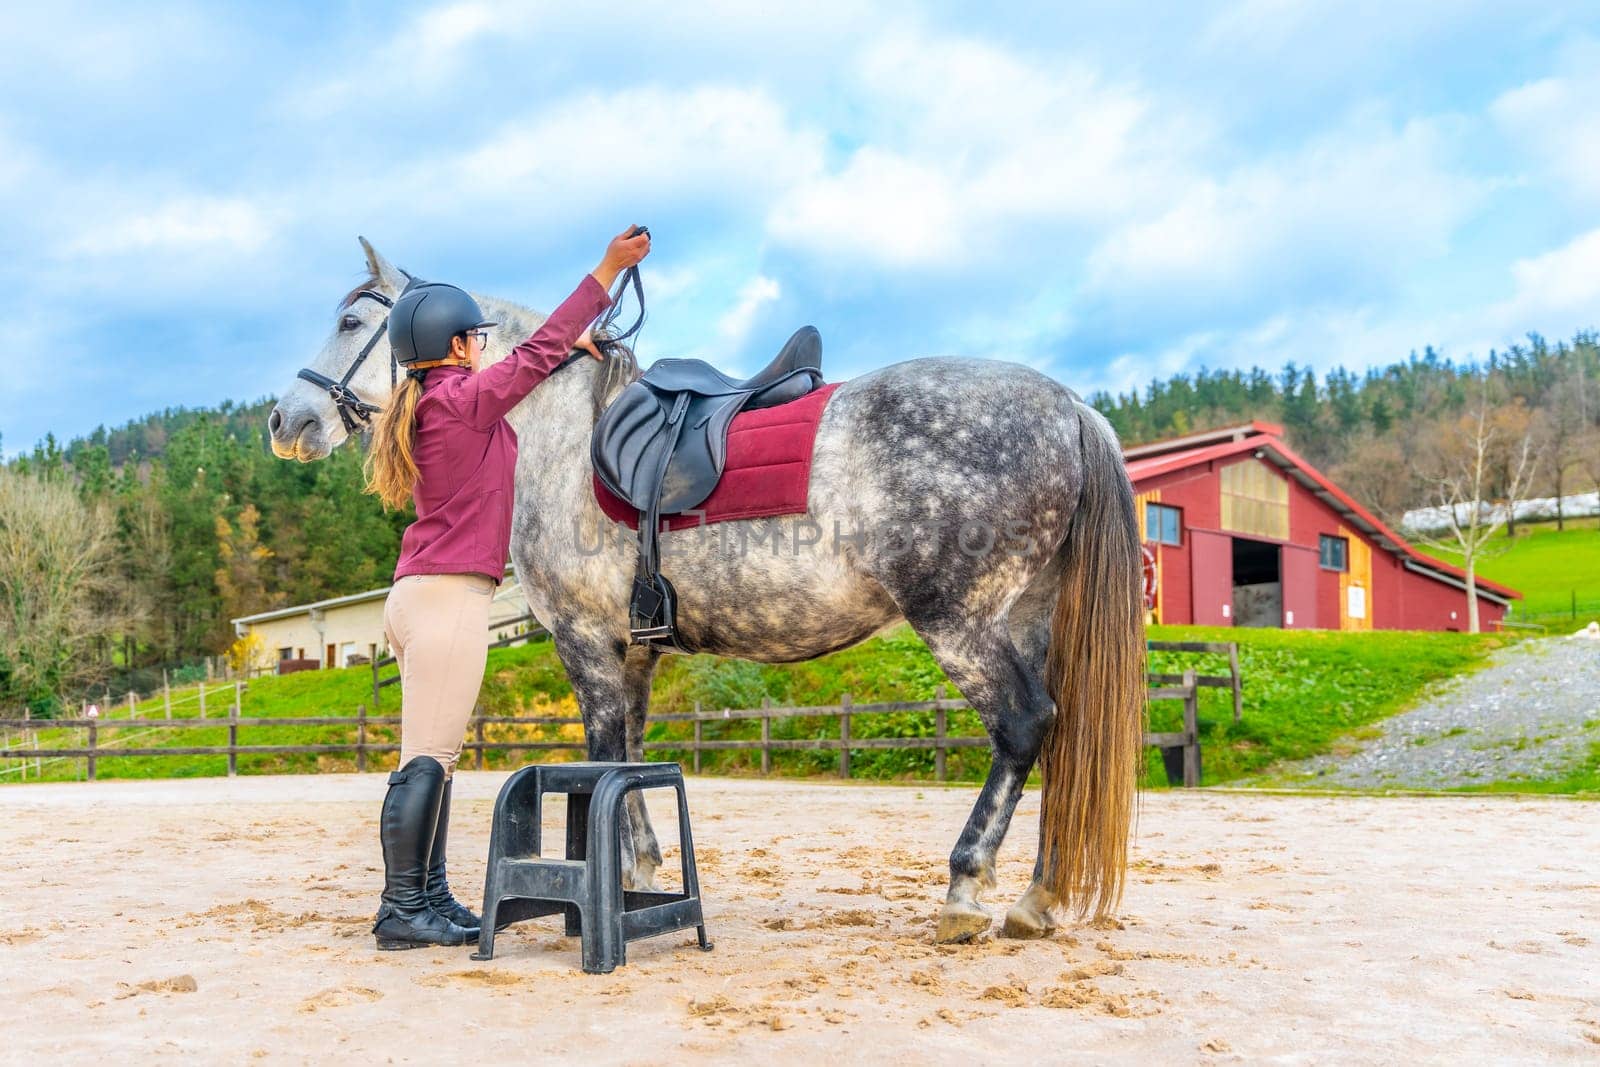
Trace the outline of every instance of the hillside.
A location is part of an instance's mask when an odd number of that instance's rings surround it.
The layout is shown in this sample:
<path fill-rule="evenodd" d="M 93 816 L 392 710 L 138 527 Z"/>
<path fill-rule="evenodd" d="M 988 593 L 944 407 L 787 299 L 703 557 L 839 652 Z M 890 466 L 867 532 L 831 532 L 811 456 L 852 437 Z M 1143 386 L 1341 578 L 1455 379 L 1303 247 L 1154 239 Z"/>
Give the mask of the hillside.
<path fill-rule="evenodd" d="M 228 619 L 288 604 L 304 603 L 373 588 L 387 581 L 409 513 L 387 512 L 365 492 L 360 447 L 341 447 L 329 458 L 309 465 L 278 460 L 265 445 L 266 399 L 208 409 L 171 409 L 63 444 L 50 438 L 9 465 L 12 473 L 69 488 L 75 514 L 61 522 L 65 528 L 109 533 L 92 573 L 109 575 L 107 604 L 74 632 L 0 612 L 0 633 L 27 633 L 32 648 L 8 662 L 0 649 L 0 705 L 46 715 L 93 691 L 146 688 L 162 667 L 175 668 L 226 652 L 234 638 Z M 1374 512 L 1390 519 L 1428 499 L 1427 456 L 1437 459 L 1467 407 L 1480 401 L 1493 405 L 1496 429 L 1507 442 L 1530 434 L 1542 458 L 1533 494 L 1581 491 L 1600 478 L 1600 347 L 1582 334 L 1554 345 L 1537 338 L 1479 362 L 1455 363 L 1430 351 L 1358 374 L 1338 366 L 1319 375 L 1303 364 L 1287 364 L 1281 371 L 1200 369 L 1157 380 L 1131 393 L 1092 396 L 1129 445 L 1257 418 L 1281 423 L 1290 444 Z M 27 576 L 0 574 L 0 584 Z"/>
<path fill-rule="evenodd" d="M 1555 630 L 1576 628 L 1600 616 L 1600 518 L 1568 519 L 1565 530 L 1557 530 L 1555 524 L 1519 525 L 1515 539 L 1497 534 L 1476 568 L 1481 576 L 1510 586 L 1523 593 L 1524 599 L 1514 610 L 1511 621 L 1537 623 Z M 1462 558 L 1447 549 L 1429 548 L 1430 552 L 1459 566 Z"/>

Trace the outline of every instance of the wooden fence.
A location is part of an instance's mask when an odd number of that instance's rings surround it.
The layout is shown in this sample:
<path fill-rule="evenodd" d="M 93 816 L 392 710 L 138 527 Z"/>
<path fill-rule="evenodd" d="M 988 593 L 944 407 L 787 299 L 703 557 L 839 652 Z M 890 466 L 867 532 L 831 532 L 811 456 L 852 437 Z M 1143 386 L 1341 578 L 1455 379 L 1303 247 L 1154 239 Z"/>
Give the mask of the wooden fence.
<path fill-rule="evenodd" d="M 160 693 L 162 708 L 152 708 L 158 694 L 153 693 L 139 701 L 133 692 L 127 693 L 127 704 L 108 701 L 102 709 L 95 705 L 95 715 L 89 715 L 89 702 L 82 701 L 83 712 L 78 719 L 40 719 L 29 717 L 0 721 L 20 731 L 20 739 L 14 741 L 6 725 L 0 725 L 0 781 L 10 774 L 19 774 L 22 780 L 27 780 L 30 760 L 35 777 L 42 777 L 44 755 L 56 750 L 39 747 L 39 731 L 49 731 L 94 721 L 98 730 L 114 727 L 139 727 L 148 735 L 174 720 L 174 708 L 178 709 L 180 718 L 197 717 L 205 722 L 195 724 L 214 726 L 227 719 L 230 708 L 237 709 L 245 684 L 241 681 L 215 682 L 200 682 L 192 690 L 174 690 L 165 683 Z M 51 757 L 48 762 L 57 762 L 62 757 Z M 219 705 L 219 694 L 227 695 Z M 208 718 L 208 696 L 211 710 Z"/>
<path fill-rule="evenodd" d="M 702 753 L 709 751 L 760 751 L 762 774 L 770 773 L 774 751 L 836 751 L 838 776 L 851 777 L 851 752 L 880 749 L 933 749 L 936 780 L 946 780 L 946 757 L 951 750 L 990 746 L 987 736 L 953 735 L 948 732 L 948 713 L 971 709 L 963 699 L 947 699 L 941 686 L 934 700 L 856 704 L 847 693 L 836 706 L 773 706 L 768 700 L 760 708 L 728 709 L 652 715 L 650 721 L 693 723 L 693 738 L 645 742 L 646 751 L 690 752 L 694 771 L 700 771 Z M 229 775 L 235 775 L 240 754 L 287 754 L 354 753 L 358 771 L 365 771 L 371 754 L 398 752 L 399 744 L 369 739 L 370 728 L 400 725 L 399 716 L 371 716 L 361 704 L 355 717 L 241 717 L 236 701 L 225 718 L 161 720 L 161 729 L 214 728 L 226 725 L 229 740 L 226 746 L 122 747 L 102 742 L 101 734 L 134 726 L 149 729 L 151 720 L 78 719 L 49 721 L 51 728 L 83 728 L 86 732 L 83 746 L 9 751 L 8 758 L 80 758 L 86 760 L 87 779 L 96 780 L 98 760 L 108 758 L 204 755 L 226 755 Z M 1150 699 L 1183 701 L 1183 730 L 1146 735 L 1147 745 L 1183 748 L 1183 785 L 1196 787 L 1200 782 L 1199 738 L 1196 719 L 1199 678 L 1193 669 L 1181 675 L 1179 685 L 1159 684 L 1149 690 Z M 476 767 L 483 769 L 487 752 L 587 751 L 582 741 L 486 741 L 486 725 L 553 726 L 580 724 L 582 719 L 570 716 L 533 716 L 513 717 L 474 715 L 468 726 L 473 739 L 465 742 L 462 751 L 473 753 Z M 357 729 L 354 742 L 290 745 L 240 744 L 241 730 L 288 726 L 353 726 Z M 935 717 L 932 736 L 855 737 L 851 722 L 864 716 L 931 711 Z M 837 718 L 837 737 L 786 739 L 772 737 L 772 721 L 800 717 Z M 760 739 L 705 739 L 705 723 L 759 720 Z M 40 728 L 39 720 L 0 720 L 0 729 Z"/>
<path fill-rule="evenodd" d="M 1233 722 L 1240 722 L 1242 714 L 1242 682 L 1237 644 L 1230 642 L 1217 642 L 1151 641 L 1146 643 L 1149 650 L 1197 654 L 1211 654 L 1226 655 L 1229 665 L 1229 675 L 1196 675 L 1195 681 L 1199 686 L 1231 689 L 1233 705 Z M 1152 674 L 1148 676 L 1152 684 L 1161 685 L 1183 684 L 1184 674 Z"/>

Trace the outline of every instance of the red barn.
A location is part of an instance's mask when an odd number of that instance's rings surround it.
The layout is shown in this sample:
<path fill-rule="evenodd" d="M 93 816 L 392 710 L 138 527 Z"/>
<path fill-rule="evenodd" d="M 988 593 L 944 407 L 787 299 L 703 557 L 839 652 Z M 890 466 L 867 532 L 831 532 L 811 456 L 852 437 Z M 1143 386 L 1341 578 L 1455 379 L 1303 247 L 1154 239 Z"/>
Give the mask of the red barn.
<path fill-rule="evenodd" d="M 1159 623 L 1339 629 L 1467 630 L 1467 598 L 1462 570 L 1419 552 L 1292 451 L 1282 440 L 1282 428 L 1261 421 L 1125 450 L 1128 473 L 1133 482 L 1147 555 L 1154 557 L 1154 617 Z M 1518 591 L 1478 578 L 1480 628 L 1490 630 L 1500 622 Z"/>

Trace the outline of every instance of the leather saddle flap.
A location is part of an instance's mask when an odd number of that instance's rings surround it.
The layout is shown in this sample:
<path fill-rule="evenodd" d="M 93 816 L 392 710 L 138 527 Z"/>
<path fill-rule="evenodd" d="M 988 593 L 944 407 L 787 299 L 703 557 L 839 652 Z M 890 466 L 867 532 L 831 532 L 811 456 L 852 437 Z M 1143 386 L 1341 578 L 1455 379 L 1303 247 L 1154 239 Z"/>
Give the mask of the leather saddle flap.
<path fill-rule="evenodd" d="M 661 360 L 650 369 L 649 376 L 628 384 L 601 416 L 592 439 L 591 456 L 596 475 L 612 493 L 642 511 L 648 510 L 663 450 L 671 452 L 662 481 L 659 511 L 666 514 L 698 507 L 714 489 L 724 467 L 727 428 L 738 411 L 775 406 L 802 397 L 820 385 L 821 373 L 813 368 L 798 368 L 759 388 L 725 391 L 726 376 L 698 360 Z M 674 405 L 686 396 L 688 400 L 676 424 L 670 416 Z"/>

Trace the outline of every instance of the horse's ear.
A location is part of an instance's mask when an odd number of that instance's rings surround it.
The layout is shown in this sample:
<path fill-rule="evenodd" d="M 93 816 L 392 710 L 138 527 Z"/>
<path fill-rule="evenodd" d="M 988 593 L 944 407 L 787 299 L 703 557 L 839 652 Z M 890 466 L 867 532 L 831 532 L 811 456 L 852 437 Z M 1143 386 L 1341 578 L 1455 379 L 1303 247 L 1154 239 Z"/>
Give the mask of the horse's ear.
<path fill-rule="evenodd" d="M 366 255 L 370 271 L 373 277 L 398 292 L 404 289 L 409 279 L 407 275 L 378 253 L 364 237 L 357 237 Z"/>

